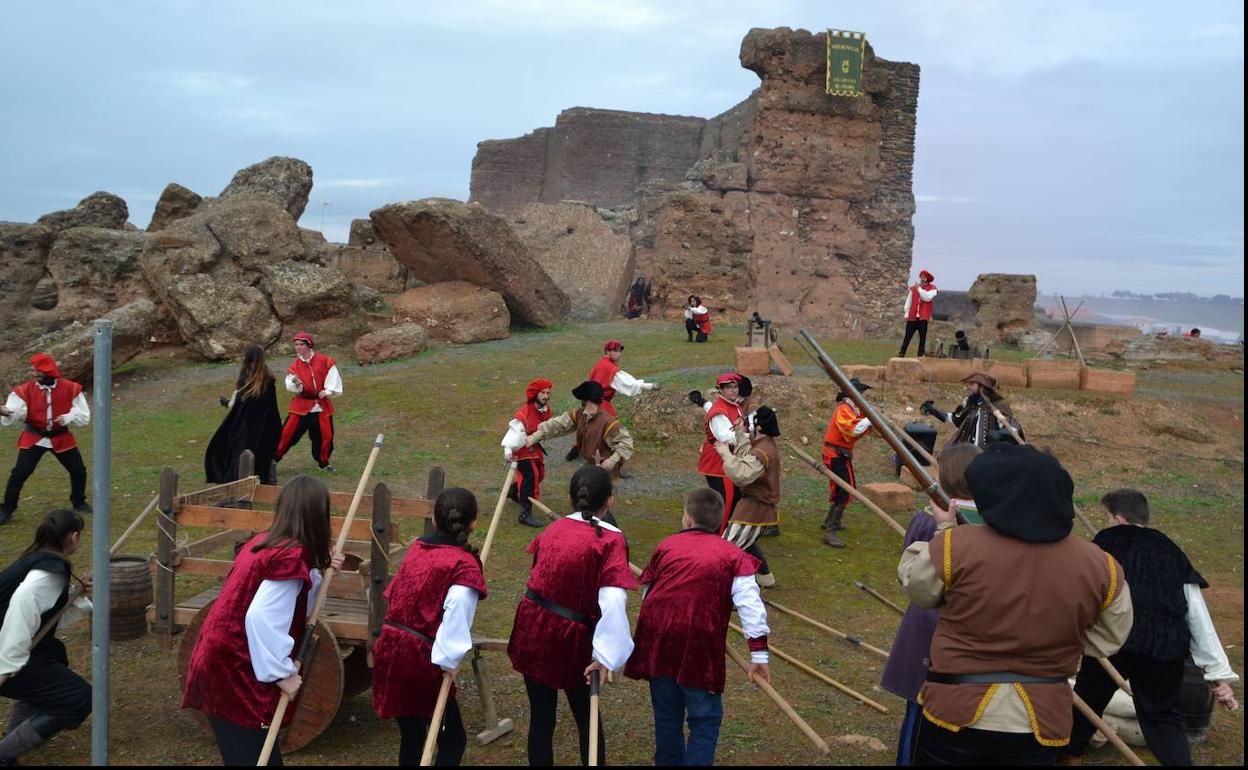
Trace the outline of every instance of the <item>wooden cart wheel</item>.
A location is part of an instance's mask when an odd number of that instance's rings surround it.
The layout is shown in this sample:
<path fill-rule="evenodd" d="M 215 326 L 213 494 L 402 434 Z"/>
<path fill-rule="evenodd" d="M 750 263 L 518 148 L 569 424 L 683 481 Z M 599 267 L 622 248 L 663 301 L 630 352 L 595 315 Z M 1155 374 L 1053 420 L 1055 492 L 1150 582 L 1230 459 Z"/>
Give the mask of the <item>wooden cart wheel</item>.
<path fill-rule="evenodd" d="M 367 662 L 367 651 L 364 645 L 350 647 L 343 661 L 344 667 L 344 697 L 352 697 L 368 691 L 372 686 L 372 671 Z"/>
<path fill-rule="evenodd" d="M 318 621 L 315 633 L 319 636 L 308 664 L 303 669 L 303 684 L 292 721 L 282 734 L 281 747 L 283 754 L 292 753 L 305 746 L 321 734 L 332 722 L 339 708 L 344 693 L 344 669 L 342 656 L 335 636 L 324 621 Z M 184 688 L 189 661 L 202 625 L 215 599 L 199 611 L 183 633 L 178 652 L 179 684 Z M 194 716 L 207 733 L 212 734 L 207 718 L 197 710 Z"/>

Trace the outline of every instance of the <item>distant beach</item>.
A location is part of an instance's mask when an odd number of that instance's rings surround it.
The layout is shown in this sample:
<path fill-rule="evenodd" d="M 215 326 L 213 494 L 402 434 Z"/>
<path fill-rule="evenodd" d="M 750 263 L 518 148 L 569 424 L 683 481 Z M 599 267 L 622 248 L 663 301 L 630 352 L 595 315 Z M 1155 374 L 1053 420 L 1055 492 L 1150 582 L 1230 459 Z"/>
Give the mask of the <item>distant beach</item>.
<path fill-rule="evenodd" d="M 1075 319 L 1086 323 L 1114 324 L 1137 327 L 1146 333 L 1165 331 L 1183 333 L 1199 327 L 1202 336 L 1219 342 L 1232 343 L 1242 340 L 1244 329 L 1244 306 L 1242 300 L 1222 301 L 1182 299 L 1168 300 L 1146 297 L 1065 297 L 1067 306 L 1072 312 L 1082 303 Z M 1036 304 L 1058 319 L 1062 317 L 1060 301 L 1057 295 L 1038 294 Z"/>

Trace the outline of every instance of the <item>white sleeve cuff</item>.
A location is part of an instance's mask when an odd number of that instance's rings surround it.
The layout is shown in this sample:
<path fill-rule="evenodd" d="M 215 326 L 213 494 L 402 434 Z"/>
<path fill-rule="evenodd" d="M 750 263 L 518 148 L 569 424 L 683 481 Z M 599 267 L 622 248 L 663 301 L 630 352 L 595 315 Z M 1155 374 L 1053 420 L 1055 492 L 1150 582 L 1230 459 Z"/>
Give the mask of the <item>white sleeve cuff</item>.
<path fill-rule="evenodd" d="M 1187 622 L 1191 636 L 1190 651 L 1194 664 L 1204 671 L 1204 678 L 1207 682 L 1236 681 L 1240 678 L 1231 668 L 1224 648 L 1215 629 L 1199 586 L 1190 583 L 1184 585 L 1184 592 L 1187 603 Z"/>
<path fill-rule="evenodd" d="M 763 665 L 769 665 L 769 652 L 764 650 L 762 651 L 751 651 L 750 655 L 751 657 L 751 663 Z"/>
<path fill-rule="evenodd" d="M 754 575 L 735 577 L 732 586 L 732 599 L 740 619 L 742 628 L 747 638 L 758 638 L 769 634 L 766 610 L 762 600 L 759 587 Z"/>
<path fill-rule="evenodd" d="M 286 388 L 289 392 L 297 394 L 301 392 L 301 388 L 294 383 L 296 379 L 295 375 L 288 373 L 285 378 L 284 382 Z"/>
<path fill-rule="evenodd" d="M 627 593 L 624 589 L 613 586 L 604 586 L 599 589 L 598 598 L 601 616 L 595 628 L 593 640 L 593 658 L 609 670 L 614 671 L 621 669 L 627 661 L 633 650 L 634 644 L 631 635 L 629 622 L 626 610 L 627 600 Z"/>

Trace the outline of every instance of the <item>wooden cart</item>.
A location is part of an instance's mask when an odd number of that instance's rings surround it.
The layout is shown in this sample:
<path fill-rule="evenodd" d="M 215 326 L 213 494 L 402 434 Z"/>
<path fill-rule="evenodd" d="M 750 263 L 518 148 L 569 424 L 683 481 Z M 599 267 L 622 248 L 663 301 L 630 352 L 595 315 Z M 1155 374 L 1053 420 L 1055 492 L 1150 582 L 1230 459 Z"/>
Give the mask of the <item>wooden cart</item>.
<path fill-rule="evenodd" d="M 320 735 L 333 721 L 342 699 L 371 689 L 372 646 L 381 633 L 386 608 L 383 592 L 405 553 L 395 520 L 422 520 L 427 531 L 431 524 L 433 501 L 444 487 L 444 470 L 435 466 L 429 473 L 425 498 L 394 498 L 384 482 L 363 498 L 347 539 L 345 569 L 335 577 L 316 628 L 312 655 L 303 670 L 304 682 L 291 724 L 282 732 L 282 752 L 295 752 Z M 246 451 L 239 468 L 245 477 L 241 481 L 179 496 L 177 473 L 168 467 L 161 473 L 157 523 L 157 551 L 152 558 L 154 601 L 146 614 L 152 630 L 169 648 L 180 634 L 178 653 L 179 681 L 182 686 L 199 629 L 233 564 L 235 550 L 257 533 L 270 527 L 281 486 L 260 485 L 252 472 L 250 453 Z M 486 729 L 477 736 L 483 745 L 513 729 L 512 720 L 500 720 L 495 713 L 482 650 L 506 649 L 506 640 L 478 639 L 473 649 L 472 665 L 485 714 Z M 180 598 L 175 595 L 176 577 L 193 575 L 217 578 L 218 583 L 193 596 Z M 342 514 L 350 507 L 352 494 L 331 492 L 331 533 L 336 538 L 346 519 Z M 180 529 L 195 527 L 218 531 L 179 546 Z M 359 518 L 371 508 L 371 519 Z M 207 731 L 207 720 L 197 715 Z"/>

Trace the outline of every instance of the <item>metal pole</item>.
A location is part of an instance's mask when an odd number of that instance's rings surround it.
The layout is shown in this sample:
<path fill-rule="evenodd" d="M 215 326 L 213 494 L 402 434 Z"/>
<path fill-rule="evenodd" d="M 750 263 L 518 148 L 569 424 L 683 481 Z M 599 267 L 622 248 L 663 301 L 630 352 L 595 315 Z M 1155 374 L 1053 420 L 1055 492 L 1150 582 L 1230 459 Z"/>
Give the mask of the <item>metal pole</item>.
<path fill-rule="evenodd" d="M 93 405 L 95 423 L 93 431 L 93 478 L 92 497 L 94 508 L 92 528 L 93 590 L 92 655 L 92 765 L 108 766 L 110 683 L 109 674 L 110 624 L 110 581 L 111 399 L 111 368 L 113 324 L 112 320 L 95 320 L 94 325 L 94 354 Z"/>

